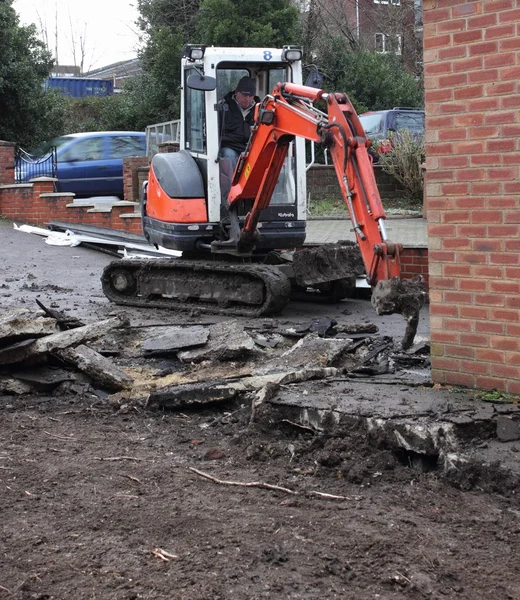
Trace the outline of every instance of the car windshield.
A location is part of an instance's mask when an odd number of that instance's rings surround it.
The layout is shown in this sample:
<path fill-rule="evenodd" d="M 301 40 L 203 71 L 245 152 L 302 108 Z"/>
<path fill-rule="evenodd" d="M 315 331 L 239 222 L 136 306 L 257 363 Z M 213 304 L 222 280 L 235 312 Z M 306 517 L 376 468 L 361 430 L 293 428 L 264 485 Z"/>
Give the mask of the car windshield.
<path fill-rule="evenodd" d="M 407 113 L 403 112 L 397 114 L 395 124 L 398 131 L 406 129 L 416 133 L 420 134 L 424 133 L 424 115 L 419 113 Z"/>
<path fill-rule="evenodd" d="M 53 146 L 57 149 L 64 144 L 75 138 L 72 136 L 59 136 L 61 137 L 54 138 L 49 141 L 44 142 L 29 153 L 33 156 L 43 156 L 48 153 Z"/>
<path fill-rule="evenodd" d="M 362 125 L 367 135 L 375 134 L 380 132 L 382 127 L 382 114 L 371 114 L 361 115 L 359 118 Z"/>

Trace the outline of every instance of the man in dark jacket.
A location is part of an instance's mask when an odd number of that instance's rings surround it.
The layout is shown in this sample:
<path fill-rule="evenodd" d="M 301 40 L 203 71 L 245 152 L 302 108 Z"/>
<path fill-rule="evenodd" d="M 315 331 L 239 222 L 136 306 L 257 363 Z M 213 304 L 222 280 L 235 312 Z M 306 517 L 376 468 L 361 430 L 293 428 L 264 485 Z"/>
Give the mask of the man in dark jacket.
<path fill-rule="evenodd" d="M 242 77 L 238 83 L 236 89 L 228 93 L 221 102 L 227 106 L 222 112 L 220 149 L 219 153 L 221 198 L 222 204 L 226 207 L 233 175 L 239 156 L 245 149 L 250 136 L 250 132 L 254 122 L 254 106 L 260 100 L 256 95 L 256 80 L 250 77 Z"/>

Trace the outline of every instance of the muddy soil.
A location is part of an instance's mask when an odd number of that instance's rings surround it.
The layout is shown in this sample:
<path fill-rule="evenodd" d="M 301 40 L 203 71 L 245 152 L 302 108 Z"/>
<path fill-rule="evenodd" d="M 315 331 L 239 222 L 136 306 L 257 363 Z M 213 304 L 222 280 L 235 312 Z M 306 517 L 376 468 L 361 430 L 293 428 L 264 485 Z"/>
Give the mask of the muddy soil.
<path fill-rule="evenodd" d="M 430 470 L 369 441 L 366 430 L 356 426 L 328 433 L 286 426 L 267 402 L 251 417 L 250 404 L 241 399 L 223 406 L 180 412 L 130 405 L 122 406 L 84 390 L 53 395 L 0 396 L 0 504 L 2 508 L 0 535 L 0 598 L 29 600 L 108 599 L 252 600 L 261 599 L 420 599 L 515 600 L 520 598 L 520 508 L 516 490 L 492 491 L 473 485 L 458 486 L 445 480 L 434 466 Z M 122 309 L 109 304 L 101 293 L 100 272 L 111 258 L 87 249 L 48 247 L 41 238 L 14 232 L 9 223 L 0 224 L 2 255 L 0 293 L 3 308 L 33 306 L 35 298 L 90 323 L 124 311 L 133 324 L 212 322 L 212 317 Z M 317 314 L 327 314 L 342 322 L 376 321 L 367 299 L 326 306 L 290 305 L 279 318 L 288 322 L 303 321 Z M 376 320 L 384 335 L 401 335 L 404 326 L 401 316 Z M 420 318 L 419 335 L 428 335 L 427 313 Z M 312 385 L 313 392 L 326 398 L 327 386 Z M 374 400 L 380 400 L 380 387 L 373 386 Z"/>

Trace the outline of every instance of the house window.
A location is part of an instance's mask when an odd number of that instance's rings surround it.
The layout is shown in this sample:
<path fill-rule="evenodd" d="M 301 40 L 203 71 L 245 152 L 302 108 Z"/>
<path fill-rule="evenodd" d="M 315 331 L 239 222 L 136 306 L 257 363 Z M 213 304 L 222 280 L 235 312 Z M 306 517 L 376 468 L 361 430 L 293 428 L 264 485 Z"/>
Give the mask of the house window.
<path fill-rule="evenodd" d="M 395 35 L 379 33 L 375 33 L 375 51 L 379 53 L 391 53 L 399 55 L 402 53 L 402 35 Z"/>

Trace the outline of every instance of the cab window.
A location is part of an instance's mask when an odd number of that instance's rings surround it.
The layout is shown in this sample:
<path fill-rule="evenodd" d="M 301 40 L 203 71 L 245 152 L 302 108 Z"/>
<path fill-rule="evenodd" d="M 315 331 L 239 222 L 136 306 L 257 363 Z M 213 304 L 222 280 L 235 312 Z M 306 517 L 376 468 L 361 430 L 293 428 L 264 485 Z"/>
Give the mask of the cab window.
<path fill-rule="evenodd" d="M 229 91 L 234 91 L 240 79 L 245 76 L 250 76 L 249 70 L 243 69 L 219 69 L 217 73 L 217 98 L 220 100 L 224 98 Z"/>
<path fill-rule="evenodd" d="M 185 100 L 186 113 L 185 126 L 185 141 L 186 148 L 193 152 L 206 154 L 206 134 L 205 111 L 205 94 L 203 91 L 191 89 L 186 85 L 184 86 L 186 95 Z M 194 69 L 187 69 L 185 72 L 185 78 L 196 73 Z"/>

